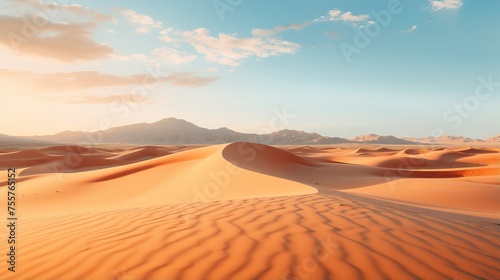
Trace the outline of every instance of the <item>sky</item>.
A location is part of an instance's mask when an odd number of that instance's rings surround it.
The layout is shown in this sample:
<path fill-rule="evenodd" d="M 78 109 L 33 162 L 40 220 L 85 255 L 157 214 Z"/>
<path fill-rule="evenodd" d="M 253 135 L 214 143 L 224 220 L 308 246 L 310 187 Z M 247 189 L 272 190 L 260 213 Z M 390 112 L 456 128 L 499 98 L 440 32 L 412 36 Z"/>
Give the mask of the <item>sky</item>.
<path fill-rule="evenodd" d="M 446 134 L 488 139 L 500 132 L 500 1 L 444 0 L 384 0 L 380 1 L 352 0 L 266 1 L 262 0 L 104 1 L 80 1 L 0 0 L 0 134 L 20 136 L 52 134 L 68 130 L 95 131 L 134 123 L 153 122 L 169 117 L 183 119 L 205 128 L 227 127 L 240 132 L 264 133 L 284 129 L 294 129 L 347 138 L 365 134 L 423 137 Z"/>

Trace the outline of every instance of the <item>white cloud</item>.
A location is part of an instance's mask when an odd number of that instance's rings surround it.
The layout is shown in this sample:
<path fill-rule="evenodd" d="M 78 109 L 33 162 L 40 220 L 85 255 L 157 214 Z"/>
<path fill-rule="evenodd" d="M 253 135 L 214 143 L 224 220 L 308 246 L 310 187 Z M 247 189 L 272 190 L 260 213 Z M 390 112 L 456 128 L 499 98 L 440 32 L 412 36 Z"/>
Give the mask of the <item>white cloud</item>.
<path fill-rule="evenodd" d="M 418 26 L 416 25 L 411 26 L 409 29 L 408 29 L 400 32 L 406 33 L 410 33 L 418 29 L 417 28 Z"/>
<path fill-rule="evenodd" d="M 153 102 L 148 99 L 148 96 L 142 95 L 136 93 L 116 94 L 101 95 L 97 94 L 84 93 L 80 94 L 63 98 L 62 102 L 69 104 L 105 104 L 109 103 L 113 104 L 124 103 L 131 104 L 129 103 L 140 104 L 153 104 Z M 57 98 L 58 101 L 61 98 Z"/>
<path fill-rule="evenodd" d="M 111 16 L 102 13 L 97 10 L 86 7 L 76 4 L 60 4 L 56 2 L 69 2 L 67 1 L 52 1 L 30 0 L 3 0 L 1 8 L 5 14 L 14 15 L 26 16 L 30 14 L 42 15 L 44 14 L 50 21 L 58 23 L 63 22 L 71 22 L 75 23 L 90 22 L 103 22 L 112 20 Z"/>
<path fill-rule="evenodd" d="M 169 43 L 175 41 L 175 39 L 170 36 L 170 33 L 172 33 L 173 29 L 172 27 L 165 29 L 159 32 L 161 36 L 160 35 L 159 39 L 167 43 Z"/>
<path fill-rule="evenodd" d="M 212 67 L 204 69 L 208 72 L 212 72 L 213 73 L 218 72 L 218 69 L 214 67 Z"/>
<path fill-rule="evenodd" d="M 325 32 L 326 35 L 332 38 L 334 38 L 334 39 L 339 37 L 340 35 L 340 33 L 336 30 L 333 30 Z"/>
<path fill-rule="evenodd" d="M 109 57 L 115 51 L 105 43 L 96 42 L 93 35 L 99 25 L 111 21 L 112 17 L 90 8 L 74 4 L 65 5 L 39 0 L 3 0 L 0 5 L 0 47 L 5 47 L 16 54 L 37 57 L 42 59 L 47 58 L 69 63 L 83 61 L 97 60 Z"/>
<path fill-rule="evenodd" d="M 113 55 L 109 56 L 113 59 L 124 61 L 129 61 L 130 59 L 130 57 L 126 55 L 111 54 Z"/>
<path fill-rule="evenodd" d="M 140 26 L 142 27 L 138 27 L 134 30 L 138 33 L 141 34 L 149 33 L 150 32 L 150 28 L 147 26 Z"/>
<path fill-rule="evenodd" d="M 162 22 L 160 21 L 154 21 L 152 17 L 145 15 L 140 14 L 135 11 L 131 10 L 125 10 L 120 13 L 130 22 L 137 25 L 141 25 L 139 27 L 135 29 L 137 33 L 143 34 L 144 33 L 148 33 L 152 30 L 150 29 L 153 28 L 157 29 L 162 28 Z"/>
<path fill-rule="evenodd" d="M 104 31 L 108 33 L 112 34 L 116 33 L 116 31 L 111 29 L 105 29 Z"/>
<path fill-rule="evenodd" d="M 350 11 L 348 11 L 340 16 L 340 18 L 342 21 L 349 22 L 356 22 L 365 21 L 369 19 L 370 18 L 369 16 L 364 14 L 358 15 L 357 16 L 352 14 Z M 339 19 L 335 19 L 333 20 L 337 20 Z"/>
<path fill-rule="evenodd" d="M 209 31 L 204 28 L 199 28 L 192 31 L 181 32 L 181 34 L 187 42 L 193 46 L 201 55 L 202 53 L 207 61 L 227 65 L 240 65 L 242 60 L 249 57 L 254 56 L 262 58 L 279 55 L 285 53 L 294 53 L 301 47 L 298 44 L 270 37 L 262 37 L 238 38 L 232 35 L 221 33 L 216 37 L 211 36 Z"/>
<path fill-rule="evenodd" d="M 143 61 L 147 61 L 147 56 L 143 54 L 139 53 L 135 53 L 135 54 L 130 55 L 131 58 L 136 60 Z"/>
<path fill-rule="evenodd" d="M 349 11 L 343 13 L 340 9 L 335 9 L 329 11 L 327 16 L 322 16 L 313 20 L 309 20 L 302 23 L 294 23 L 286 25 L 278 26 L 271 29 L 252 29 L 252 35 L 265 37 L 266 36 L 272 36 L 288 30 L 292 30 L 299 31 L 304 28 L 314 23 L 321 22 L 330 21 L 347 22 L 352 23 L 353 26 L 357 26 L 359 22 L 360 23 L 365 22 L 367 23 L 359 28 L 365 27 L 374 23 L 373 21 L 369 21 L 370 16 L 365 14 L 354 15 Z"/>
<path fill-rule="evenodd" d="M 135 60 L 137 61 L 150 62 L 146 55 L 139 53 L 134 53 L 136 54 L 128 55 L 123 55 L 113 54 L 112 53 L 111 58 L 118 60 L 127 61 Z"/>
<path fill-rule="evenodd" d="M 152 53 L 166 63 L 171 64 L 182 64 L 190 62 L 198 58 L 194 55 L 190 55 L 175 49 L 170 48 L 166 47 L 165 47 L 154 49 Z"/>
<path fill-rule="evenodd" d="M 43 28 L 37 29 L 33 36 L 28 39 L 21 36 L 26 28 L 26 23 L 25 18 L 0 15 L 0 34 L 5 34 L 5 36 L 0 36 L 0 45 L 5 46 L 14 52 L 44 58 L 49 58 L 65 62 L 72 62 L 96 60 L 105 58 L 114 53 L 114 50 L 107 45 L 94 42 L 92 36 L 95 28 L 98 22 L 88 23 L 55 23 L 47 20 Z"/>
<path fill-rule="evenodd" d="M 459 9 L 463 4 L 464 3 L 460 0 L 430 0 L 428 1 L 432 4 L 432 8 L 435 12 L 436 11 L 443 9 Z"/>
<path fill-rule="evenodd" d="M 368 26 L 372 25 L 376 23 L 375 21 L 370 21 L 372 20 L 368 21 L 364 24 L 359 26 L 359 28 L 364 28 Z"/>
<path fill-rule="evenodd" d="M 141 85 L 153 83 L 163 83 L 185 87 L 198 87 L 207 85 L 217 80 L 219 77 L 208 77 L 198 76 L 191 72 L 177 72 L 164 75 L 154 76 L 147 74 L 138 74 L 122 76 L 92 71 L 61 72 L 55 73 L 41 73 L 26 71 L 19 71 L 0 68 L 0 83 L 7 89 L 14 94 L 27 95 L 49 94 L 54 95 L 64 95 L 69 92 L 79 92 L 90 89 L 94 90 L 108 88 L 120 89 L 125 86 Z"/>
<path fill-rule="evenodd" d="M 350 23 L 356 26 L 362 24 L 361 28 L 371 25 L 375 22 L 369 20 L 370 16 L 365 14 L 353 15 L 351 11 L 343 12 L 339 9 L 329 10 L 328 16 L 323 16 L 313 20 L 309 20 L 302 23 L 296 23 L 279 26 L 269 29 L 252 29 L 252 37 L 248 38 L 238 38 L 234 35 L 221 33 L 217 36 L 212 36 L 208 30 L 204 28 L 199 28 L 193 31 L 179 32 L 173 32 L 171 27 L 160 32 L 160 39 L 166 42 L 177 41 L 170 36 L 170 32 L 181 37 L 195 48 L 197 52 L 203 55 L 207 61 L 232 66 L 240 65 L 244 59 L 254 56 L 262 58 L 279 55 L 285 53 L 291 54 L 296 52 L 301 46 L 298 44 L 273 37 L 275 35 L 288 30 L 293 30 L 298 31 L 314 23 L 327 21 L 346 22 Z"/>
<path fill-rule="evenodd" d="M 331 19 L 336 18 L 341 15 L 341 11 L 337 9 L 333 9 L 335 10 L 331 10 L 328 12 L 328 16 L 329 15 Z"/>
<path fill-rule="evenodd" d="M 170 64 L 175 65 L 187 63 L 193 61 L 198 57 L 196 55 L 188 54 L 179 50 L 171 48 L 165 47 L 157 48 L 152 51 L 150 56 L 140 53 L 136 53 L 129 55 L 122 55 L 114 54 L 110 56 L 114 59 L 125 61 L 138 61 L 142 62 L 151 63 Z"/>
<path fill-rule="evenodd" d="M 327 16 L 322 16 L 314 20 L 314 22 L 331 21 L 352 22 L 361 22 L 368 21 L 370 17 L 369 15 L 363 14 L 357 15 L 353 15 L 352 12 L 348 11 L 343 13 L 342 11 L 338 9 L 334 9 L 329 11 Z"/>
<path fill-rule="evenodd" d="M 280 26 L 278 26 L 271 29 L 253 29 L 252 31 L 252 35 L 257 36 L 272 36 L 285 31 L 289 30 L 293 30 L 298 31 L 311 24 L 311 22 L 310 21 L 306 21 L 306 22 L 298 24 L 294 24 L 296 23 Z"/>

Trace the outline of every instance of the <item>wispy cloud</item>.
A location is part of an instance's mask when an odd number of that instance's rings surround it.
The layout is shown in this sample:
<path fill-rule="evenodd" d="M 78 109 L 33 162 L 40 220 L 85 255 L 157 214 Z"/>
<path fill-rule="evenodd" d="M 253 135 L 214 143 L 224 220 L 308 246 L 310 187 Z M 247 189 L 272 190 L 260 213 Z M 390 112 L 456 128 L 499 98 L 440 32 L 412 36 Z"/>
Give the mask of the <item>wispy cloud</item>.
<path fill-rule="evenodd" d="M 252 35 L 257 36 L 272 36 L 285 31 L 289 30 L 293 30 L 298 31 L 311 24 L 312 23 L 311 21 L 307 21 L 307 22 L 296 24 L 295 23 L 286 25 L 278 26 L 271 29 L 253 29 L 252 31 Z"/>
<path fill-rule="evenodd" d="M 335 30 L 333 30 L 325 32 L 326 35 L 332 38 L 334 38 L 334 39 L 339 37 L 340 35 L 339 31 Z"/>
<path fill-rule="evenodd" d="M 114 52 L 112 48 L 104 44 L 96 43 L 92 38 L 93 32 L 99 25 L 112 19 L 112 17 L 90 8 L 75 4 L 65 5 L 55 3 L 46 3 L 39 0 L 6 0 L 3 4 L 3 10 L 0 16 L 0 44 L 18 54 L 23 54 L 54 59 L 67 62 L 95 60 L 109 56 Z"/>
<path fill-rule="evenodd" d="M 41 93 L 62 93 L 82 90 L 125 86 L 144 85 L 159 83 L 167 83 L 173 85 L 185 87 L 198 87 L 207 85 L 218 79 L 217 77 L 201 77 L 189 72 L 174 73 L 156 77 L 146 74 L 138 74 L 125 76 L 121 76 L 93 71 L 61 72 L 57 73 L 38 73 L 26 71 L 19 71 L 4 69 L 0 69 L 0 81 L 6 90 L 16 93 L 31 95 Z"/>
<path fill-rule="evenodd" d="M 105 104 L 109 103 L 120 104 L 130 103 L 139 104 L 153 104 L 153 102 L 148 99 L 147 96 L 130 93 L 124 94 L 109 94 L 103 95 L 84 93 L 85 94 L 80 94 L 73 96 L 67 97 L 62 99 L 62 103 L 73 104 Z"/>
<path fill-rule="evenodd" d="M 334 9 L 329 11 L 327 16 L 322 16 L 313 20 L 313 21 L 317 22 L 328 21 L 349 22 L 362 22 L 370 20 L 370 16 L 365 14 L 355 15 L 353 15 L 351 11 L 343 12 L 338 9 Z"/>
<path fill-rule="evenodd" d="M 114 54 L 110 56 L 114 59 L 124 61 L 139 61 L 151 64 L 165 65 L 166 64 L 175 65 L 184 64 L 196 60 L 197 56 L 178 49 L 167 47 L 161 47 L 153 50 L 150 55 L 146 55 L 141 53 L 137 53 L 129 55 L 120 55 Z"/>
<path fill-rule="evenodd" d="M 169 27 L 159 32 L 160 36 L 158 38 L 164 42 L 169 43 L 175 41 L 175 39 L 171 37 L 171 33 L 173 32 L 173 28 L 171 27 Z"/>
<path fill-rule="evenodd" d="M 194 55 L 188 54 L 179 50 L 167 47 L 161 47 L 163 48 L 158 48 L 152 51 L 153 55 L 154 55 L 160 59 L 155 61 L 160 61 L 164 63 L 171 64 L 182 64 L 190 62 L 196 59 L 196 55 Z"/>
<path fill-rule="evenodd" d="M 431 2 L 432 8 L 435 12 L 436 11 L 444 9 L 460 9 L 463 4 L 464 3 L 460 0 L 429 0 L 430 4 Z"/>
<path fill-rule="evenodd" d="M 185 87 L 199 87 L 207 85 L 217 80 L 219 77 L 204 77 L 198 76 L 190 72 L 178 72 L 162 78 L 161 79 L 162 82 L 166 82 L 173 85 Z"/>
<path fill-rule="evenodd" d="M 123 10 L 120 14 L 124 15 L 127 20 L 133 24 L 138 25 L 140 26 L 135 29 L 136 32 L 141 34 L 150 32 L 152 28 L 157 29 L 158 29 L 162 28 L 162 24 L 164 24 L 160 21 L 156 21 L 151 17 L 147 15 L 140 14 L 133 10 Z"/>
<path fill-rule="evenodd" d="M 286 25 L 279 26 L 269 29 L 252 29 L 252 35 L 265 37 L 268 36 L 273 36 L 286 31 L 290 30 L 299 31 L 308 26 L 316 23 L 323 22 L 341 22 L 350 23 L 354 26 L 357 26 L 361 24 L 360 29 L 376 22 L 369 20 L 371 16 L 364 14 L 355 15 L 350 11 L 343 12 L 338 9 L 332 9 L 334 10 L 329 10 L 326 16 L 321 16 L 315 19 L 306 21 L 301 23 L 294 23 Z"/>
<path fill-rule="evenodd" d="M 417 31 L 418 26 L 416 25 L 414 25 L 412 26 L 406 30 L 400 31 L 403 33 L 410 33 L 415 31 L 416 29 Z"/>
<path fill-rule="evenodd" d="M 359 28 L 365 28 L 376 23 L 375 21 L 370 20 L 368 21 L 367 21 L 364 23 L 360 25 L 359 24 Z"/>
<path fill-rule="evenodd" d="M 241 64 L 243 59 L 254 56 L 262 58 L 288 53 L 289 54 L 294 53 L 300 48 L 299 44 L 294 43 L 272 37 L 264 37 L 256 36 L 248 38 L 238 38 L 232 35 L 222 33 L 218 33 L 218 37 L 211 36 L 210 32 L 204 28 L 199 28 L 191 31 L 182 32 L 181 35 L 185 41 L 194 47 L 197 52 L 203 55 L 207 61 L 221 64 L 237 66 Z"/>
<path fill-rule="evenodd" d="M 147 63 L 153 62 L 145 54 L 139 53 L 133 53 L 135 54 L 127 55 L 121 55 L 115 54 L 111 55 L 111 58 L 118 60 L 127 61 L 136 61 L 149 62 Z"/>
<path fill-rule="evenodd" d="M 184 40 L 193 46 L 197 52 L 203 55 L 207 61 L 222 64 L 235 66 L 240 65 L 245 58 L 254 56 L 262 58 L 278 55 L 286 53 L 290 54 L 294 53 L 301 47 L 299 44 L 276 38 L 275 35 L 290 30 L 299 31 L 308 26 L 315 23 L 329 21 L 350 23 L 356 26 L 363 24 L 362 28 L 375 22 L 369 20 L 371 16 L 364 14 L 355 15 L 349 11 L 343 12 L 337 8 L 329 11 L 327 16 L 322 16 L 313 20 L 309 20 L 301 23 L 295 23 L 279 26 L 269 29 L 253 29 L 251 33 L 253 37 L 247 38 L 238 38 L 234 35 L 220 33 L 217 37 L 211 36 L 209 31 L 203 27 L 192 31 L 180 32 L 174 32 L 170 29 L 163 30 L 160 37 L 163 41 L 168 42 L 177 41 L 170 36 L 171 33 L 182 36 Z"/>
<path fill-rule="evenodd" d="M 7 10 L 5 14 L 11 16 L 15 14 L 31 15 L 35 14 L 54 21 L 55 18 L 61 19 L 67 22 L 90 22 L 94 21 L 101 22 L 112 20 L 112 16 L 104 14 L 96 10 L 76 4 L 60 4 L 55 1 L 49 1 L 45 2 L 40 0 L 4 0 Z"/>
<path fill-rule="evenodd" d="M 0 69 L 0 84 L 2 84 L 2 88 L 12 94 L 23 95 L 31 98 L 36 97 L 46 100 L 72 104 L 95 104 L 118 103 L 152 104 L 153 102 L 145 95 L 133 93 L 122 93 L 132 86 L 139 85 L 152 85 L 156 83 L 165 83 L 182 87 L 199 87 L 207 85 L 218 79 L 218 77 L 202 77 L 190 72 L 183 72 L 157 77 L 145 74 L 122 76 L 101 73 L 93 71 L 85 71 L 62 73 L 35 73 L 27 71 L 15 71 L 4 69 Z M 92 89 L 92 93 L 85 92 Z"/>
<path fill-rule="evenodd" d="M 369 20 L 370 16 L 363 14 L 356 15 L 349 11 L 343 12 L 337 8 L 329 11 L 327 16 L 323 16 L 318 18 L 300 23 L 295 23 L 277 26 L 270 29 L 262 29 L 256 28 L 251 31 L 252 37 L 241 38 L 233 34 L 220 33 L 216 36 L 211 35 L 210 31 L 204 27 L 189 31 L 175 30 L 171 27 L 163 28 L 161 23 L 146 15 L 141 15 L 132 10 L 127 10 L 120 12 L 127 17 L 130 22 L 141 25 L 135 31 L 139 33 L 146 33 L 151 31 L 151 28 L 162 28 L 158 35 L 158 39 L 170 45 L 155 49 L 151 55 L 160 58 L 160 61 L 171 64 L 181 64 L 190 62 L 196 59 L 196 55 L 188 53 L 185 49 L 181 51 L 181 46 L 186 43 L 193 47 L 196 52 L 204 57 L 207 62 L 234 66 L 241 65 L 245 59 L 252 57 L 265 58 L 282 54 L 293 54 L 301 47 L 299 44 L 274 37 L 276 35 L 289 30 L 299 31 L 312 24 L 325 21 L 344 22 L 363 27 L 370 25 L 375 22 Z"/>
<path fill-rule="evenodd" d="M 112 48 L 104 44 L 98 44 L 92 40 L 92 30 L 96 25 L 93 23 L 56 23 L 47 21 L 43 27 L 32 33 L 28 37 L 23 30 L 27 27 L 24 19 L 20 17 L 0 16 L 0 34 L 5 34 L 5 36 L 0 36 L 0 44 L 5 46 L 15 52 L 34 56 L 50 58 L 66 62 L 93 60 L 104 58 L 110 55 L 114 52 Z"/>

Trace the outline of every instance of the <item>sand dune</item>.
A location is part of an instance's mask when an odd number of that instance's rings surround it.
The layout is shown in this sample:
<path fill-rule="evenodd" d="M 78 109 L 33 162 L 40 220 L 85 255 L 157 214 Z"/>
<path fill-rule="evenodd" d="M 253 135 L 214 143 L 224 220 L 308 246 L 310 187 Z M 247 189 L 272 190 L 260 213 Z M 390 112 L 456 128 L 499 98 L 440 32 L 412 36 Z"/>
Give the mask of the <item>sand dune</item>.
<path fill-rule="evenodd" d="M 94 209 L 108 209 L 121 205 L 156 205 L 180 203 L 205 202 L 224 199 L 235 199 L 313 193 L 318 192 L 313 188 L 302 184 L 238 167 L 230 162 L 240 162 L 253 161 L 252 154 L 234 154 L 235 145 L 231 144 L 206 147 L 177 153 L 152 159 L 129 163 L 126 156 L 132 154 L 134 159 L 141 158 L 148 154 L 148 150 L 141 149 L 109 158 L 103 158 L 92 155 L 82 155 L 77 168 L 57 161 L 26 168 L 20 172 L 21 177 L 30 178 L 23 183 L 23 188 L 18 191 L 18 195 L 24 196 L 25 206 L 19 210 L 23 214 L 33 211 L 37 214 L 64 211 L 76 211 L 89 205 Z M 257 166 L 264 161 L 270 160 L 269 167 L 276 166 L 287 169 L 302 159 L 279 149 L 261 146 L 273 150 L 276 154 L 270 153 L 270 157 L 260 158 L 252 163 Z M 223 153 L 233 153 L 234 157 L 228 160 L 224 158 Z M 248 151 L 257 153 L 254 146 L 244 148 Z M 271 160 L 276 155 L 281 156 L 290 155 L 277 160 Z M 3 181 L 0 186 L 5 186 L 7 182 Z M 55 175 L 50 172 L 62 172 Z M 52 202 L 48 206 L 47 201 Z"/>
<path fill-rule="evenodd" d="M 19 234 L 18 271 L 14 274 L 0 269 L 0 279 L 389 279 L 498 279 L 500 259 L 500 148 L 460 147 L 438 149 L 422 147 L 384 147 L 342 148 L 329 146 L 273 147 L 250 143 L 234 143 L 207 147 L 191 146 L 95 147 L 62 146 L 20 150 L 0 149 L 0 188 L 6 189 L 6 167 L 18 167 Z M 7 242 L 0 242 L 0 252 L 7 251 Z M 7 240 L 6 231 L 1 231 L 0 239 Z M 6 197 L 2 196 L 0 200 L 5 205 Z"/>
<path fill-rule="evenodd" d="M 200 203 L 143 207 L 122 210 L 56 216 L 40 219 L 23 219 L 21 225 L 24 237 L 18 260 L 23 266 L 19 273 L 23 279 L 38 278 L 42 275 L 47 279 L 326 279 L 407 279 L 411 278 L 430 279 L 498 279 L 498 227 L 493 221 L 388 203 L 341 193 L 333 193 Z M 1 272 L 2 279 L 14 279 L 5 272 Z"/>

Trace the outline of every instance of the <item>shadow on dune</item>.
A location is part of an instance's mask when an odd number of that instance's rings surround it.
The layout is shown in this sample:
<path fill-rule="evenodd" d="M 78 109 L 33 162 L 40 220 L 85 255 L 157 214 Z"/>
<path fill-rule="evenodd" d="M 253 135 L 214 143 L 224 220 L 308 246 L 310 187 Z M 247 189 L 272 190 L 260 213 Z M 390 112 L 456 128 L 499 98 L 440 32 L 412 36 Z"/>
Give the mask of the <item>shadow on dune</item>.
<path fill-rule="evenodd" d="M 448 163 L 439 164 L 442 169 L 431 169 L 421 170 L 417 167 L 409 166 L 401 169 L 401 163 L 406 159 L 389 159 L 381 164 L 371 165 L 356 164 L 343 162 L 327 162 L 323 159 L 305 158 L 289 152 L 273 147 L 259 144 L 244 142 L 238 142 L 227 145 L 222 152 L 223 158 L 241 168 L 252 171 L 297 182 L 314 187 L 320 186 L 339 190 L 357 188 L 409 178 L 434 178 L 439 179 L 478 176 L 500 175 L 500 167 L 486 167 L 470 166 L 466 168 L 460 168 L 446 169 Z M 437 168 L 435 160 L 425 160 L 425 167 Z M 455 160 L 467 155 L 461 154 L 450 156 Z M 374 152 L 387 152 L 387 149 L 379 149 Z M 450 157 L 449 153 L 443 157 Z M 480 149 L 477 153 L 483 153 Z"/>
<path fill-rule="evenodd" d="M 146 146 L 137 148 L 109 150 L 97 148 L 90 148 L 78 146 L 55 146 L 35 150 L 26 150 L 10 154 L 0 155 L 0 158 L 9 156 L 9 164 L 19 167 L 28 167 L 19 174 L 23 176 L 51 173 L 73 173 L 106 168 L 134 163 L 158 157 L 172 154 L 172 152 L 161 147 L 151 146 Z"/>
<path fill-rule="evenodd" d="M 374 177 L 375 174 L 373 168 L 357 165 L 341 163 L 326 163 L 321 159 L 304 158 L 278 148 L 264 145 L 246 142 L 238 142 L 227 145 L 223 150 L 222 155 L 224 159 L 241 168 L 251 171 L 292 181 L 315 187 L 320 186 L 338 189 L 358 188 L 380 182 L 384 182 L 384 177 Z"/>

